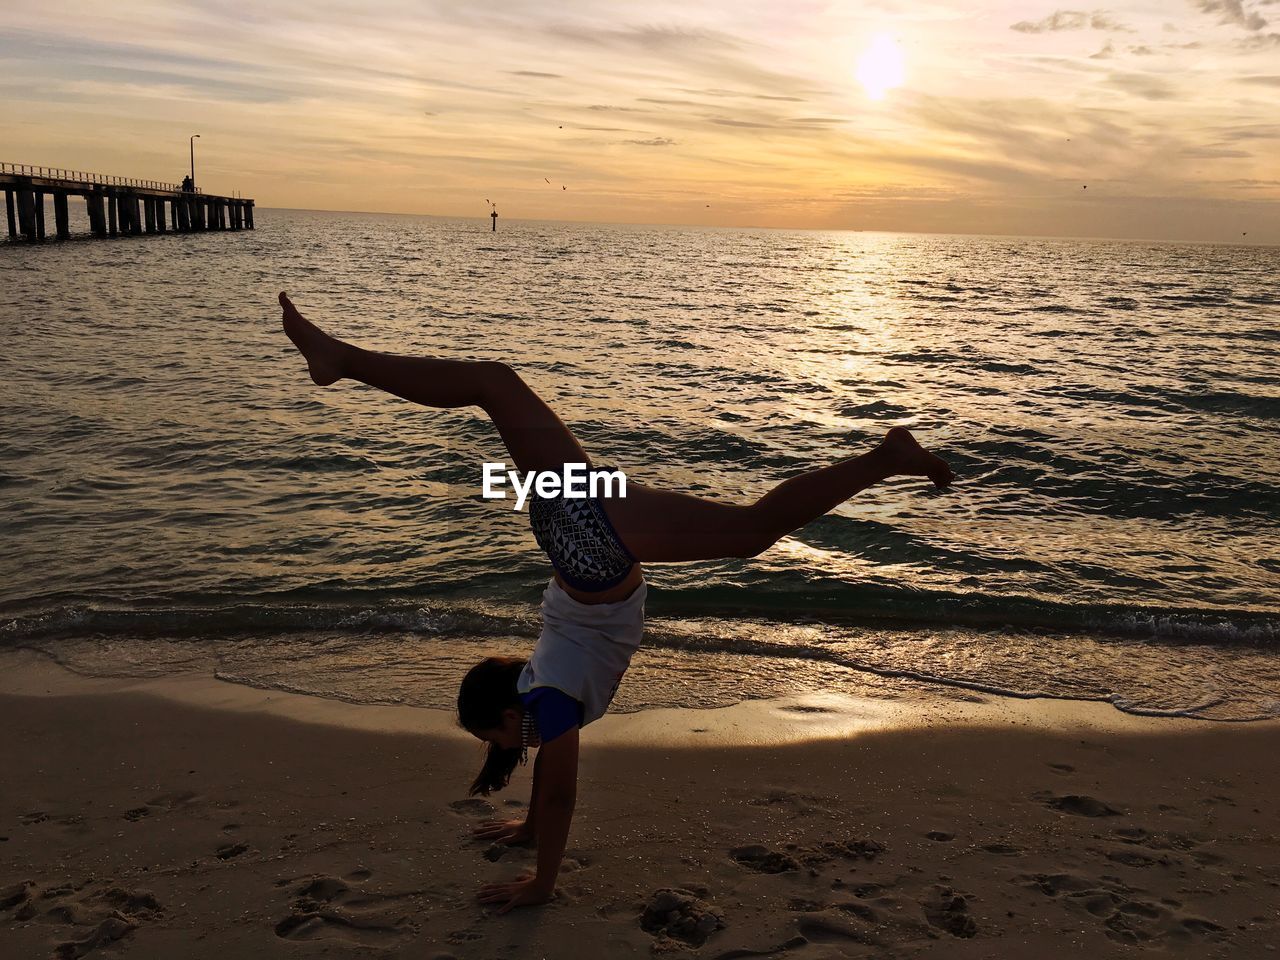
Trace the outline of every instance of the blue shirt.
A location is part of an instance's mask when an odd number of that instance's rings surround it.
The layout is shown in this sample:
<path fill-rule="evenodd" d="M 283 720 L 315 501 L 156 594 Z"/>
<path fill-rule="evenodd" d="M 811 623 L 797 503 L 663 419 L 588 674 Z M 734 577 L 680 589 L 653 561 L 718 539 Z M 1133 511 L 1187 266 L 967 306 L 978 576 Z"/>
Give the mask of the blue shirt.
<path fill-rule="evenodd" d="M 542 686 L 520 694 L 520 699 L 526 710 L 532 714 L 542 744 L 549 742 L 570 729 L 581 726 L 584 715 L 584 706 L 580 701 L 554 687 Z"/>

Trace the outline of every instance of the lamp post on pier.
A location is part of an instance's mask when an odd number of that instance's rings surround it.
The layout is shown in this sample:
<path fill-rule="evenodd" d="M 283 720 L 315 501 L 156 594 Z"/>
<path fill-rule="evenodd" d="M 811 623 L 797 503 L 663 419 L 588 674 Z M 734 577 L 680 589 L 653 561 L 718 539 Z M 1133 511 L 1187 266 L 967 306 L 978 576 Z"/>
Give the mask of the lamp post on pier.
<path fill-rule="evenodd" d="M 191 163 L 191 177 L 192 189 L 194 193 L 195 187 L 194 162 L 194 139 L 201 137 L 198 135 L 192 135 L 189 140 Z"/>

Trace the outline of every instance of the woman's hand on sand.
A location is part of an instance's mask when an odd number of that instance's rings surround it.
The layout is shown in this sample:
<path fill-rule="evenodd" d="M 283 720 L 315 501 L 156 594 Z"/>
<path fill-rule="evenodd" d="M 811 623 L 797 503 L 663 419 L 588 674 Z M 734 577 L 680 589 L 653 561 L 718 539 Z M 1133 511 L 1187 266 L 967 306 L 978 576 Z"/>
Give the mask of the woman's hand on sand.
<path fill-rule="evenodd" d="M 492 819 L 483 822 L 473 828 L 473 834 L 476 838 L 509 845 L 513 845 L 528 842 L 534 839 L 535 834 L 525 820 L 502 820 Z"/>
<path fill-rule="evenodd" d="M 554 894 L 554 885 L 550 889 L 538 883 L 534 874 L 524 874 L 514 882 L 499 884 L 491 884 L 481 888 L 477 896 L 481 903 L 502 904 L 497 911 L 499 915 L 504 914 L 514 907 L 543 904 L 551 900 Z"/>

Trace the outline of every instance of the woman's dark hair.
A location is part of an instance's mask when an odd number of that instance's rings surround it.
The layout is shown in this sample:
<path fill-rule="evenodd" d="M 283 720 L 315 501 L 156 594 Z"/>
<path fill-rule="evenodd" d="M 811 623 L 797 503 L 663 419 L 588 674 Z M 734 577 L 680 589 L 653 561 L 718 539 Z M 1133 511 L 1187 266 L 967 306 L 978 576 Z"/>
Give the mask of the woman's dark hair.
<path fill-rule="evenodd" d="M 460 686 L 457 704 L 458 726 L 474 733 L 501 727 L 503 711 L 521 706 L 516 682 L 527 661 L 519 658 L 494 656 L 484 659 L 469 670 Z M 468 791 L 468 796 L 479 794 L 488 796 L 491 790 L 500 790 L 508 784 L 512 773 L 520 761 L 522 752 L 521 748 L 507 749 L 490 743 L 483 767 Z"/>

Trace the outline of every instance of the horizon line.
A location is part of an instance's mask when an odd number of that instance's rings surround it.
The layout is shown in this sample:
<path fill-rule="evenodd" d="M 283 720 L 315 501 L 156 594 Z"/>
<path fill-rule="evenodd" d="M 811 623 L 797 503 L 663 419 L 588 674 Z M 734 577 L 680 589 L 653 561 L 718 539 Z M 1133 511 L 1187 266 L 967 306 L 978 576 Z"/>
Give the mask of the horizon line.
<path fill-rule="evenodd" d="M 1120 242 L 1140 242 L 1166 244 L 1198 244 L 1253 247 L 1267 247 L 1280 246 L 1280 240 L 1234 241 L 1202 239 L 1174 239 L 1139 236 L 1127 237 L 1074 234 L 1028 234 L 986 233 L 978 231 L 941 231 L 868 229 L 851 227 L 786 227 L 755 225 L 723 225 L 653 221 L 587 220 L 520 217 L 506 217 L 500 214 L 499 219 L 520 222 L 583 224 L 607 226 L 640 226 L 719 230 L 764 230 L 778 232 L 804 232 L 890 234 L 1062 240 L 1096 240 Z M 422 213 L 401 211 L 282 207 L 264 207 L 255 201 L 255 209 L 261 211 L 274 210 L 300 212 L 342 213 L 387 216 L 422 217 L 436 219 L 469 220 L 474 218 L 468 215 Z M 474 217 L 479 221 L 486 221 L 490 218 L 488 213 Z"/>

